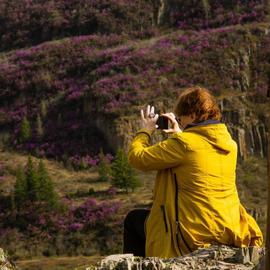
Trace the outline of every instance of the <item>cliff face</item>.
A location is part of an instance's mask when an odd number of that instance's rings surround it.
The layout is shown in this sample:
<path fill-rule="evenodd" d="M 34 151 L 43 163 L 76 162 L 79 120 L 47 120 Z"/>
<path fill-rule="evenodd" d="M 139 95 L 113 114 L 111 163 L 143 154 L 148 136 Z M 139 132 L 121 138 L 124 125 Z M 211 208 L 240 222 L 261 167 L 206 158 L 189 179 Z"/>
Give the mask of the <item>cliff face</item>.
<path fill-rule="evenodd" d="M 245 98 L 241 98 L 238 102 L 239 102 L 239 109 L 230 109 L 230 106 L 224 107 L 223 113 L 225 121 L 229 123 L 228 127 L 233 137 L 238 144 L 239 157 L 244 160 L 250 156 L 254 155 L 262 158 L 266 157 L 267 153 L 267 125 L 266 118 L 262 117 L 256 112 L 256 108 L 250 108 L 246 105 Z M 221 102 L 224 104 L 228 103 L 228 99 L 226 99 Z M 230 100 L 229 103 L 233 102 L 234 104 L 238 103 L 234 100 Z"/>
<path fill-rule="evenodd" d="M 218 98 L 219 103 L 223 116 L 223 120 L 228 126 L 228 128 L 234 139 L 238 143 L 239 158 L 244 160 L 252 155 L 262 158 L 266 157 L 267 147 L 267 118 L 266 114 L 269 109 L 267 104 L 266 91 L 269 91 L 268 79 L 269 69 L 269 63 L 266 57 L 268 53 L 266 45 L 268 44 L 269 29 L 266 25 L 261 28 L 254 27 L 252 31 L 255 35 L 251 37 L 245 36 L 247 43 L 230 51 L 226 51 L 216 59 L 217 64 L 216 71 L 218 74 L 218 84 L 221 89 Z M 113 121 L 106 121 L 106 118 L 99 118 L 96 120 L 98 128 L 102 130 L 109 144 L 114 151 L 119 147 L 123 147 L 127 150 L 129 144 L 140 125 L 140 116 L 139 112 L 140 106 L 137 106 L 132 116 L 121 116 Z M 149 100 L 157 109 L 164 108 L 171 112 L 177 95 L 174 92 L 174 96 L 161 98 L 157 97 Z M 167 136 L 157 132 L 153 141 L 163 139 Z M 223 85 L 223 75 L 230 78 L 231 89 L 226 84 L 226 78 Z M 228 43 L 231 37 L 233 39 L 236 37 L 228 35 Z M 205 59 L 211 63 L 212 59 Z M 205 82 L 206 85 L 211 83 Z M 142 105 L 147 103 L 146 100 Z"/>
<path fill-rule="evenodd" d="M 238 145 L 239 158 L 243 160 L 251 156 L 256 156 L 262 158 L 266 157 L 267 149 L 267 114 L 269 111 L 269 102 L 266 96 L 266 92 L 269 91 L 270 86 L 268 85 L 269 77 L 269 67 L 270 63 L 265 58 L 268 53 L 266 47 L 269 34 L 269 27 L 259 29 L 252 31 L 258 35 L 246 39 L 247 43 L 242 48 L 241 46 L 232 51 L 225 51 L 222 60 L 217 57 L 217 61 L 216 72 L 219 73 L 218 84 L 225 90 L 220 90 L 218 100 L 223 116 L 222 120 L 226 123 L 231 134 Z M 115 133 L 118 139 L 110 138 L 109 134 L 105 132 L 108 136 L 112 148 L 123 146 L 126 150 L 129 144 L 139 127 L 140 115 L 139 108 L 135 111 L 133 117 L 119 117 L 115 123 Z M 166 108 L 168 112 L 172 110 L 177 94 L 172 97 L 166 98 L 160 100 L 158 96 L 149 101 L 158 108 Z M 223 75 L 230 78 L 231 90 L 226 85 L 226 78 L 223 85 Z M 154 137 L 154 141 L 167 137 L 159 132 Z M 259 40 L 263 37 L 267 37 L 264 41 Z M 205 59 L 211 63 L 211 59 Z M 211 83 L 205 82 L 206 85 Z M 216 71 L 212 70 L 213 74 Z"/>
<path fill-rule="evenodd" d="M 246 104 L 248 103 L 246 97 L 227 98 L 229 97 L 219 100 L 220 107 L 222 108 L 223 120 L 227 125 L 230 132 L 233 138 L 238 144 L 239 158 L 244 160 L 251 156 L 256 156 L 262 158 L 266 157 L 267 149 L 267 125 L 266 118 L 260 116 L 254 107 Z M 110 122 L 103 118 L 96 119 L 96 127 L 100 129 L 105 135 L 105 137 L 111 149 L 115 151 L 119 147 L 123 147 L 127 150 L 130 143 L 136 132 L 140 126 L 140 115 L 138 110 L 136 115 L 132 117 L 120 117 L 114 122 Z M 153 142 L 166 138 L 166 135 L 161 134 L 161 132 L 157 131 L 154 137 Z M 236 104 L 238 104 L 238 108 L 236 108 Z M 174 102 L 173 99 L 171 105 Z"/>

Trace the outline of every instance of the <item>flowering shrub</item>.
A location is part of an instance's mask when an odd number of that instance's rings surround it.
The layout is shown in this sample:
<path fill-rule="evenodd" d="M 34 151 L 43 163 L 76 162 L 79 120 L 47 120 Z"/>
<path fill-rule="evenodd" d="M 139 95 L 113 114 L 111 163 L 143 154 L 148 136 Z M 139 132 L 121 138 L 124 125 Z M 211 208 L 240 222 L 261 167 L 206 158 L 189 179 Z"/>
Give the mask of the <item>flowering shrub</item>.
<path fill-rule="evenodd" d="M 62 208 L 55 209 L 49 211 L 44 208 L 44 203 L 40 202 L 25 203 L 24 207 L 19 210 L 18 212 L 7 208 L 1 207 L 2 218 L 0 224 L 0 229 L 7 227 L 16 228 L 25 234 L 31 236 L 35 235 L 38 236 L 46 234 L 47 239 L 51 239 L 56 234 L 60 232 L 64 234 L 68 234 L 77 231 L 87 232 L 100 226 L 105 226 L 109 221 L 114 219 L 115 215 L 121 206 L 120 202 L 112 201 L 114 202 L 104 202 L 98 203 L 95 199 L 89 198 L 85 202 L 78 206 L 74 206 L 72 203 L 67 204 L 62 202 Z"/>
<path fill-rule="evenodd" d="M 155 35 L 154 30 L 151 24 L 153 16 L 154 6 L 151 1 L 143 0 L 136 0 L 132 1 L 124 0 L 104 0 L 100 1 L 92 0 L 71 0 L 44 1 L 23 0 L 18 3 L 16 0 L 4 0 L 0 2 L 0 16 L 1 20 L 0 41 L 0 51 L 16 48 L 21 48 L 36 45 L 45 41 L 60 39 L 64 37 L 79 36 L 77 42 L 84 41 L 84 36 L 90 34 L 99 33 L 104 34 L 113 33 L 117 34 L 124 33 L 128 36 L 135 38 L 146 38 Z M 169 13 L 166 15 L 171 25 L 183 29 L 201 29 L 223 27 L 223 26 L 263 21 L 266 15 L 263 0 L 256 0 L 248 1 L 244 0 L 232 1 L 205 0 L 207 1 L 195 0 L 191 1 L 177 0 L 179 1 L 168 1 L 173 3 Z M 27 66 L 27 61 L 21 64 Z"/>
<path fill-rule="evenodd" d="M 83 228 L 87 230 L 89 228 L 91 228 L 98 225 L 102 225 L 106 224 L 107 220 L 113 216 L 118 210 L 120 206 L 119 202 L 109 203 L 105 203 L 97 204 L 96 200 L 94 199 L 88 199 L 88 200 L 78 207 L 72 212 L 73 217 L 75 221 L 79 221 L 83 223 L 84 224 Z"/>
<path fill-rule="evenodd" d="M 110 196 L 115 196 L 117 193 L 117 188 L 112 186 L 107 190 L 107 194 Z"/>
<path fill-rule="evenodd" d="M 68 161 L 75 169 L 85 169 L 89 168 L 98 164 L 98 159 L 96 158 L 94 158 L 88 155 L 82 157 L 78 155 L 77 155 L 69 158 Z"/>
<path fill-rule="evenodd" d="M 82 156 L 78 155 L 76 155 L 68 158 L 67 162 L 71 165 L 74 166 L 72 167 L 79 170 L 83 169 L 87 169 L 99 165 L 100 161 L 100 157 L 97 155 L 93 157 L 92 157 L 89 155 Z M 109 163 L 112 161 L 113 157 L 110 153 L 107 153 L 104 158 L 105 158 L 108 163 Z"/>
<path fill-rule="evenodd" d="M 263 21 L 265 17 L 265 9 L 263 0 L 256 0 L 248 1 L 244 0 L 232 1 L 208 0 L 206 1 L 196 0 L 194 1 L 178 1 L 172 10 L 170 15 L 172 23 L 176 26 L 182 29 L 197 29 L 216 28 L 225 26 L 229 25 L 242 24 L 253 22 Z"/>
<path fill-rule="evenodd" d="M 164 37 L 160 37 L 149 43 L 130 43 L 123 45 L 123 39 L 116 35 L 105 37 L 93 36 L 68 39 L 58 42 L 47 43 L 27 49 L 15 51 L 0 59 L 0 72 L 1 98 L 0 109 L 12 134 L 10 143 L 19 150 L 26 150 L 37 155 L 68 160 L 78 168 L 85 168 L 97 164 L 96 157 L 101 146 L 106 153 L 113 152 L 105 137 L 104 132 L 97 128 L 97 120 L 102 117 L 104 126 L 114 128 L 114 118 L 123 115 L 129 115 L 144 103 L 166 101 L 168 105 L 174 100 L 179 88 L 190 86 L 196 84 L 201 84 L 211 89 L 218 95 L 224 90 L 235 91 L 259 90 L 251 78 L 250 90 L 241 82 L 242 72 L 249 74 L 250 64 L 240 57 L 238 63 L 234 58 L 234 54 L 245 54 L 259 58 L 263 55 L 261 63 L 251 68 L 257 71 L 259 76 L 255 81 L 260 81 L 260 89 L 266 89 L 267 82 L 262 66 L 270 54 L 267 50 L 269 42 L 266 35 L 261 35 L 262 30 L 257 26 L 234 26 L 196 31 L 175 32 Z M 20 142 L 20 129 L 22 120 L 26 115 L 32 131 L 31 136 L 27 141 Z M 256 43 L 264 42 L 262 50 L 250 54 Z M 47 112 L 45 116 L 41 111 L 41 104 L 43 100 L 47 100 Z M 40 118 L 39 125 L 42 132 L 42 137 L 36 127 L 39 114 Z M 112 48 L 103 47 L 103 41 Z M 96 44 L 100 44 L 101 49 L 95 49 Z"/>
<path fill-rule="evenodd" d="M 74 205 L 71 201 L 66 199 L 62 201 L 62 208 L 60 208 L 48 211 L 41 202 L 34 202 L 26 204 L 18 211 L 15 210 L 10 202 L 10 197 L 6 197 L 0 196 L 0 233 L 1 246 L 7 250 L 17 258 L 31 255 L 39 256 L 44 255 L 48 256 L 53 255 L 83 255 L 101 253 L 107 253 L 116 248 L 114 245 L 117 243 L 120 252 L 120 237 L 112 237 L 112 235 L 121 235 L 121 221 L 118 216 L 118 211 L 121 204 L 116 201 L 98 202 L 94 199 L 89 198 L 83 203 L 79 205 Z"/>
<path fill-rule="evenodd" d="M 0 51 L 15 48 L 27 47 L 38 44 L 42 42 L 77 35 L 81 36 L 96 33 L 125 33 L 137 36 L 143 36 L 151 32 L 151 26 L 151 6 L 147 1 L 143 1 L 143 6 L 139 0 L 131 1 L 124 0 L 120 1 L 112 0 L 103 0 L 99 1 L 95 0 L 86 1 L 76 0 L 64 1 L 66 0 L 49 1 L 41 0 L 43 1 L 24 0 L 20 1 L 12 0 L 4 0 L 0 2 L 0 16 L 1 20 L 0 41 Z M 84 37 L 79 37 L 76 42 L 84 41 Z M 25 61 L 22 65 L 28 65 Z M 146 28 L 146 31 L 141 30 Z"/>

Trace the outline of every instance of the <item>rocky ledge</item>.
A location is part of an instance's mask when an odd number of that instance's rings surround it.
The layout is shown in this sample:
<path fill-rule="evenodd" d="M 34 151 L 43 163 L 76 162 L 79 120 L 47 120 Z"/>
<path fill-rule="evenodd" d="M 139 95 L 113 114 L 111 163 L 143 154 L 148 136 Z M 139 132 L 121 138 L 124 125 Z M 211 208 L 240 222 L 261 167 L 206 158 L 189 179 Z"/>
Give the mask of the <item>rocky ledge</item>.
<path fill-rule="evenodd" d="M 136 257 L 131 254 L 123 254 L 111 255 L 105 258 L 96 266 L 87 267 L 86 270 L 164 270 L 185 270 L 194 269 L 215 270 L 219 269 L 226 270 L 234 269 L 235 270 L 247 270 L 254 269 L 258 270 L 263 269 L 263 261 L 266 249 L 253 247 L 245 248 L 234 248 L 222 245 L 220 246 L 216 245 L 206 249 L 200 249 L 190 254 L 180 257 L 168 259 L 163 259 L 152 257 L 146 258 Z"/>
<path fill-rule="evenodd" d="M 0 248 L 0 269 L 3 270 L 13 270 L 17 269 L 13 263 L 9 261 L 4 251 L 2 251 L 4 250 Z"/>

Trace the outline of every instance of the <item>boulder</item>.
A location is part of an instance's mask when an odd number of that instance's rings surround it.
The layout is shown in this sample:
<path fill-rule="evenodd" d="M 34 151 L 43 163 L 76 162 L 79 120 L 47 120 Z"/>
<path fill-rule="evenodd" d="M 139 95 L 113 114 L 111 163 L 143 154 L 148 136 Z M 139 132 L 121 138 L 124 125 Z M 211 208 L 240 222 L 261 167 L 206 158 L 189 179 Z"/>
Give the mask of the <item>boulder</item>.
<path fill-rule="evenodd" d="M 3 270 L 15 270 L 17 269 L 14 264 L 10 261 L 8 260 L 7 256 L 3 250 L 3 249 L 0 248 L 0 269 Z"/>

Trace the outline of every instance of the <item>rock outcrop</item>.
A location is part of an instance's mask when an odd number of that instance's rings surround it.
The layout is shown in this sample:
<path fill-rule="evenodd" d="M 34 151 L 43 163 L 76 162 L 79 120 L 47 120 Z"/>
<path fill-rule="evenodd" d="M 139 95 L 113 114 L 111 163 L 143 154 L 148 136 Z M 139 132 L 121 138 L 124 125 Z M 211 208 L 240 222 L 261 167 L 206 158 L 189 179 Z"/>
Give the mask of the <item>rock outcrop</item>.
<path fill-rule="evenodd" d="M 228 127 L 234 139 L 238 145 L 239 158 L 243 160 L 250 156 L 256 156 L 262 158 L 266 157 L 267 149 L 267 122 L 265 117 L 261 117 L 256 110 L 250 103 L 245 95 L 238 97 L 226 98 L 220 101 L 220 106 L 222 109 L 223 119 L 225 123 L 228 123 Z M 257 109 L 261 105 L 257 104 Z"/>
<path fill-rule="evenodd" d="M 86 270 L 164 270 L 162 269 L 171 270 L 186 270 L 193 269 L 214 270 L 221 269 L 225 270 L 235 269 L 240 270 L 261 269 L 265 251 L 263 248 L 250 247 L 248 248 L 234 248 L 222 245 L 221 247 L 216 245 L 206 249 L 200 249 L 188 255 L 176 258 L 166 259 L 154 258 L 156 257 L 148 258 L 135 257 L 131 254 L 111 255 L 102 260 L 98 266 L 91 266 L 86 268 Z"/>
<path fill-rule="evenodd" d="M 230 132 L 233 138 L 238 144 L 238 157 L 243 160 L 244 160 L 251 156 L 256 156 L 260 158 L 265 158 L 267 151 L 267 129 L 266 118 L 259 118 L 257 112 L 255 112 L 254 105 L 250 104 L 245 95 L 238 97 L 226 97 L 219 101 L 219 104 L 222 111 L 223 120 L 227 125 Z M 114 121 L 105 121 L 104 119 L 97 121 L 96 125 L 101 131 L 112 149 L 116 151 L 118 147 L 122 147 L 127 150 L 134 136 L 140 125 L 140 121 L 139 112 L 137 115 L 120 117 Z M 152 141 L 154 143 L 160 140 L 165 139 L 168 135 L 156 131 Z M 169 111 L 172 111 L 172 108 L 168 108 Z M 174 101 L 170 103 L 173 105 Z"/>
<path fill-rule="evenodd" d="M 0 269 L 3 270 L 15 270 L 17 269 L 14 264 L 9 261 L 4 251 L 2 251 L 4 250 L 0 248 Z"/>

